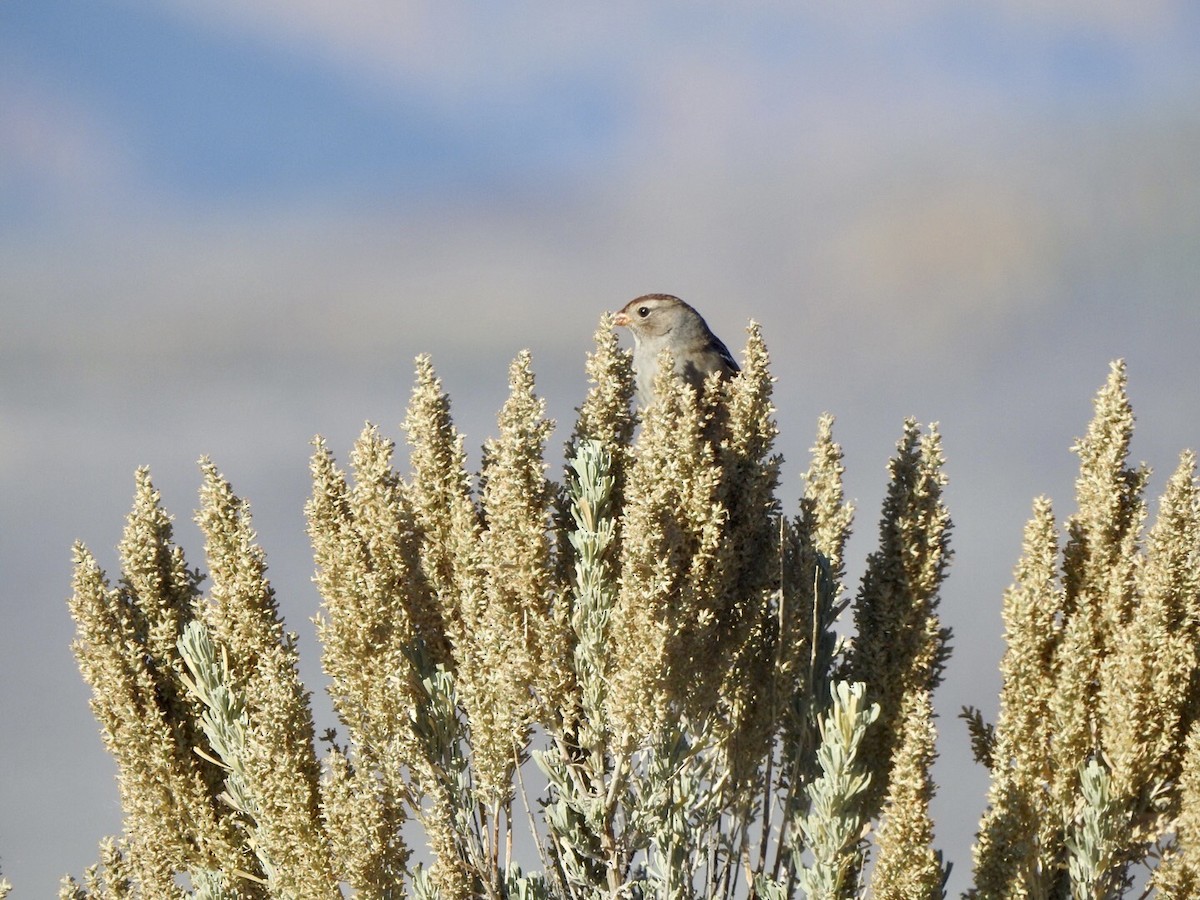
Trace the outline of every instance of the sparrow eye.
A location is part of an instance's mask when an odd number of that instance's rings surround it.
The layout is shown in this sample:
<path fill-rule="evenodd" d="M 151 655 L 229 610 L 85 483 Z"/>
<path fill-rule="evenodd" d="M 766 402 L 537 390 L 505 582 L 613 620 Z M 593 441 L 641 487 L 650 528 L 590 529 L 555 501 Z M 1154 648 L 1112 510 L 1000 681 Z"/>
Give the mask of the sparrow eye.
<path fill-rule="evenodd" d="M 641 318 L 646 318 L 650 313 L 649 307 L 643 306 L 638 308 L 637 315 Z"/>

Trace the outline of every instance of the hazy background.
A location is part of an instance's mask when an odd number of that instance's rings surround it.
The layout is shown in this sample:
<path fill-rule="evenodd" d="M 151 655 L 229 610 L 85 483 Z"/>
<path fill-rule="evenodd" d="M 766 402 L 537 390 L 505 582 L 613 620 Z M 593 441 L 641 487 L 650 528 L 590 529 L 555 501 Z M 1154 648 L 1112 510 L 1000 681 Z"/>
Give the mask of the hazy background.
<path fill-rule="evenodd" d="M 117 788 L 69 648 L 70 543 L 83 539 L 115 578 L 115 552 L 138 464 L 150 465 L 192 565 L 205 566 L 194 524 L 199 455 L 210 454 L 251 506 L 287 622 L 301 635 L 305 678 L 328 721 L 311 618 L 318 606 L 303 519 L 310 438 L 323 433 L 341 461 L 367 419 L 399 435 L 416 353 L 431 352 L 473 451 L 493 433 L 509 360 L 528 346 L 552 415 L 568 426 L 585 389 L 583 363 L 599 314 L 645 291 L 672 291 L 691 301 L 735 350 L 751 317 L 761 322 L 774 360 L 787 500 L 793 508 L 819 413 L 834 412 L 858 515 L 849 571 L 856 582 L 874 540 L 886 469 L 905 415 L 942 423 L 956 554 L 941 607 L 956 635 L 947 684 L 940 691 L 938 843 L 955 863 L 954 892 L 969 884 L 970 846 L 987 788 L 955 713 L 964 702 L 995 712 L 1001 605 L 1033 497 L 1048 493 L 1069 514 L 1076 459 L 1068 452 L 1115 357 L 1127 358 L 1138 427 L 1133 454 L 1155 466 L 1155 498 L 1183 448 L 1200 446 L 1200 5 L 1190 2 L 912 0 L 886 4 L 613 2 L 591 11 L 562 4 L 287 0 L 7 0 L 0 8 L 0 867 L 24 897 L 52 896 L 59 876 L 92 863 L 98 839 L 121 828 Z M 559 427 L 548 454 L 557 474 L 567 427 Z"/>

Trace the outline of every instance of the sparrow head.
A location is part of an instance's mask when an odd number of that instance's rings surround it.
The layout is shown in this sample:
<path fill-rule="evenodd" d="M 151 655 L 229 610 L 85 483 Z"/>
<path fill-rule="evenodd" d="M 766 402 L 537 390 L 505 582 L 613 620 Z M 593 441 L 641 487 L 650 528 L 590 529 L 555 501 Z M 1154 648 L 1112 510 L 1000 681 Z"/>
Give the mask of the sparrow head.
<path fill-rule="evenodd" d="M 634 337 L 633 362 L 639 405 L 646 406 L 654 400 L 654 383 L 658 368 L 658 357 L 663 350 L 669 351 L 672 357 L 674 370 L 699 391 L 709 373 L 717 373 L 722 379 L 737 375 L 739 367 L 723 342 L 714 335 L 701 315 L 692 307 L 677 297 L 669 294 L 647 294 L 630 301 L 612 318 L 615 325 L 629 327 Z"/>
<path fill-rule="evenodd" d="M 690 306 L 676 296 L 662 293 L 653 293 L 638 297 L 626 304 L 614 317 L 614 324 L 630 328 L 631 332 L 638 343 L 645 339 L 652 339 L 664 336 L 682 324 L 695 318 L 700 318 L 698 313 Z"/>

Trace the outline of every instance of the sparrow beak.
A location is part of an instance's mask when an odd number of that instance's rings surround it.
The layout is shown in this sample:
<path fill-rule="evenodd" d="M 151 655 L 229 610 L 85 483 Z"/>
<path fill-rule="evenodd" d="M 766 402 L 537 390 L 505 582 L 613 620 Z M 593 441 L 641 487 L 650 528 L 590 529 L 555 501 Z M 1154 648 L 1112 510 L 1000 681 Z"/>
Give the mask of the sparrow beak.
<path fill-rule="evenodd" d="M 613 324 L 617 326 L 624 326 L 626 327 L 630 325 L 630 319 L 627 313 L 622 311 L 614 314 L 613 320 Z"/>

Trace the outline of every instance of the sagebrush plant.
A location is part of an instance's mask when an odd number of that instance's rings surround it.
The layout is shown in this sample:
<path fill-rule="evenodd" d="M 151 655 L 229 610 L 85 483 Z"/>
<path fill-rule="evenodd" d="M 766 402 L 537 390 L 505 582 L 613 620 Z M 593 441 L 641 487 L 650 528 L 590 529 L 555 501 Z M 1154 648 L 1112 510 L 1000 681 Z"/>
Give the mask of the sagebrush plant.
<path fill-rule="evenodd" d="M 1135 419 L 1126 392 L 1126 370 L 1118 361 L 1096 399 L 1094 419 L 1074 448 L 1081 461 L 1076 488 L 1078 511 L 1067 519 L 1063 547 L 1049 499 L 1036 499 L 1015 581 L 1003 601 L 1008 649 L 1001 664 L 1004 681 L 997 724 L 990 729 L 969 709 L 977 756 L 992 772 L 989 802 L 975 850 L 976 897 L 1023 897 L 1104 898 L 1121 896 L 1135 880 L 1148 881 L 1147 891 L 1178 900 L 1200 896 L 1200 837 L 1197 729 L 1200 697 L 1200 509 L 1194 453 L 1184 452 L 1166 487 L 1154 526 L 1145 533 L 1147 467 L 1127 464 Z M 1153 869 L 1138 880 L 1138 868 Z"/>
<path fill-rule="evenodd" d="M 348 474 L 318 438 L 307 513 L 322 607 L 316 624 L 339 730 L 316 741 L 309 695 L 297 676 L 296 637 L 284 629 L 245 504 L 206 460 L 198 520 L 205 534 L 209 581 L 186 563 L 147 471 L 139 470 L 115 587 L 79 545 L 71 610 L 79 627 L 75 648 L 106 743 L 118 762 L 125 834 L 102 843 L 99 863 L 61 888 L 62 898 L 693 898 L 942 898 L 947 870 L 932 843 L 930 767 L 936 755 L 932 699 L 950 650 L 937 608 L 951 553 L 938 429 L 904 422 L 873 552 L 853 598 L 847 593 L 844 551 L 852 520 L 830 417 L 821 418 L 797 515 L 782 513 L 767 348 L 752 324 L 739 377 L 695 390 L 660 366 L 656 403 L 635 420 L 631 363 L 602 319 L 587 367 L 591 384 L 568 442 L 562 484 L 550 480 L 545 444 L 552 431 L 525 352 L 514 361 L 497 431 L 474 477 L 430 359 L 421 356 L 405 424 L 412 474 L 393 469 L 394 444 L 369 425 L 353 447 Z M 1118 365 L 1083 442 L 1079 502 L 1061 564 L 1049 504 L 1039 500 L 1004 613 L 1010 644 L 997 726 L 967 713 L 977 752 L 994 779 L 976 853 L 976 893 L 989 897 L 1116 897 L 1135 862 L 1163 854 L 1152 883 L 1164 897 L 1195 896 L 1194 843 L 1200 839 L 1200 740 L 1193 728 L 1197 710 L 1197 489 L 1190 455 L 1172 479 L 1155 527 L 1142 538 L 1144 471 L 1124 468 L 1132 422 Z M 834 628 L 851 607 L 855 635 L 840 639 Z"/>

